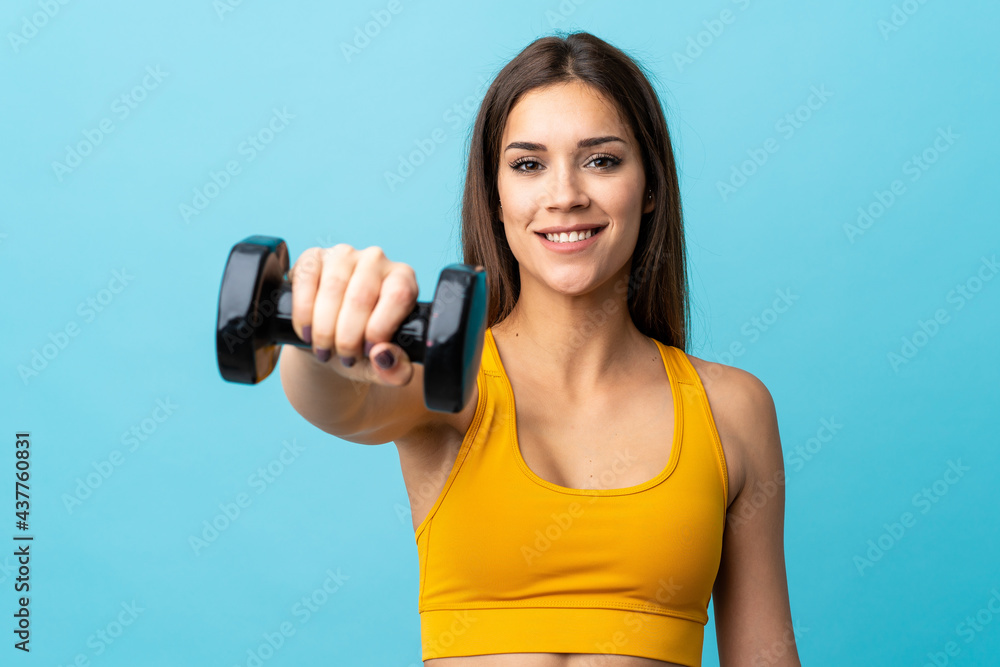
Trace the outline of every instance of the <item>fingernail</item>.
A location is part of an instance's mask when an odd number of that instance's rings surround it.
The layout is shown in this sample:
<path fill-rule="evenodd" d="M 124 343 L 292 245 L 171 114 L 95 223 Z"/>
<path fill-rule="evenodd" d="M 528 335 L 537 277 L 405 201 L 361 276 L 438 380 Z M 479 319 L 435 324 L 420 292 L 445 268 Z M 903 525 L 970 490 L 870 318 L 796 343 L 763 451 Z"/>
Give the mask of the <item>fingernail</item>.
<path fill-rule="evenodd" d="M 384 350 L 375 357 L 374 361 L 381 369 L 386 370 L 392 367 L 396 363 L 395 357 L 390 350 Z"/>
<path fill-rule="evenodd" d="M 365 342 L 363 348 L 364 356 L 368 357 L 370 352 L 374 345 L 373 343 L 369 342 Z"/>
<path fill-rule="evenodd" d="M 311 325 L 307 325 L 303 327 L 303 341 L 308 344 L 311 344 L 312 341 L 311 336 Z"/>
<path fill-rule="evenodd" d="M 349 368 L 353 366 L 357 361 L 353 357 L 340 357 L 340 361 L 344 366 Z"/>
<path fill-rule="evenodd" d="M 330 349 L 317 349 L 315 353 L 318 360 L 324 363 L 328 361 L 331 357 L 332 353 Z"/>

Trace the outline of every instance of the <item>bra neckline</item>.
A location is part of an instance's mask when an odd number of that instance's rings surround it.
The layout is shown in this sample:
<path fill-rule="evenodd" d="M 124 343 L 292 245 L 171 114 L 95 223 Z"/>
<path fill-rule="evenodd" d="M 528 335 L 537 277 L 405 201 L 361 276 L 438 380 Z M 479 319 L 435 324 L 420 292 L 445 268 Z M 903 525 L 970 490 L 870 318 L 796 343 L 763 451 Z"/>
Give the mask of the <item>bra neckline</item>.
<path fill-rule="evenodd" d="M 683 422 L 683 407 L 676 375 L 672 370 L 669 363 L 667 346 L 654 339 L 650 338 L 657 346 L 668 378 L 674 414 L 674 424 L 670 456 L 664 468 L 653 478 L 632 486 L 608 489 L 582 489 L 567 487 L 545 480 L 532 471 L 521 454 L 517 429 L 516 407 L 512 387 L 501 359 L 492 331 L 492 327 L 488 327 L 485 337 L 501 376 L 511 414 L 510 442 L 517 465 L 530 480 L 550 490 L 569 495 L 592 496 L 614 496 L 638 493 L 657 485 L 670 476 L 678 463 L 682 438 Z"/>

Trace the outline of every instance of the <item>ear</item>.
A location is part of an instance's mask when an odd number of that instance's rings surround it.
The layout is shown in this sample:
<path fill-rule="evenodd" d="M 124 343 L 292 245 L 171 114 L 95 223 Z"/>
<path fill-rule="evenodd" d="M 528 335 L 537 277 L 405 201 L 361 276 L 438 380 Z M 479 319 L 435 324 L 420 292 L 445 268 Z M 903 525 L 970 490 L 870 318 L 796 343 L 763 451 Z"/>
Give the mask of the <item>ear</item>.
<path fill-rule="evenodd" d="M 644 203 L 642 213 L 645 214 L 649 213 L 654 210 L 655 206 L 655 197 L 650 191 L 644 199 Z"/>

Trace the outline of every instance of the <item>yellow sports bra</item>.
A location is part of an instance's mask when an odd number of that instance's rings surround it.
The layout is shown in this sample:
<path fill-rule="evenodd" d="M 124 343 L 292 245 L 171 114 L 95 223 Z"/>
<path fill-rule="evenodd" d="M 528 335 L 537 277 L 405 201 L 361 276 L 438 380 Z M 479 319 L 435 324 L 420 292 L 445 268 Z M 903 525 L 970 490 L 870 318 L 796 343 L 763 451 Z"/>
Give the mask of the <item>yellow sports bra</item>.
<path fill-rule="evenodd" d="M 723 452 L 701 381 L 683 350 L 657 342 L 673 394 L 675 429 L 669 463 L 656 477 L 624 489 L 572 489 L 544 481 L 529 469 L 518 449 L 513 396 L 491 330 L 487 329 L 478 380 L 479 394 L 475 416 L 439 497 L 415 532 L 419 561 L 419 598 L 423 660 L 443 657 L 526 652 L 585 653 L 633 655 L 700 667 L 707 610 L 720 561 L 728 492 L 728 476 Z"/>

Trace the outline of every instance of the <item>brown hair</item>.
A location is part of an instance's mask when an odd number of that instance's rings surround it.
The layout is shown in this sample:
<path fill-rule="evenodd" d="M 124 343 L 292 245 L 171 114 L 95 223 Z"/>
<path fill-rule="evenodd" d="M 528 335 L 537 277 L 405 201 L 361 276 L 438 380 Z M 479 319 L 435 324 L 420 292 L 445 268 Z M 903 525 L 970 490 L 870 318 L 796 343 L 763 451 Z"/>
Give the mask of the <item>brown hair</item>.
<path fill-rule="evenodd" d="M 477 115 L 469 145 L 469 158 L 462 205 L 461 239 L 465 263 L 483 265 L 489 277 L 488 327 L 498 323 L 511 313 L 520 293 L 519 270 L 497 213 L 499 202 L 497 183 L 501 137 L 510 112 L 523 95 L 535 88 L 577 80 L 591 86 L 613 102 L 630 127 L 640 147 L 647 186 L 654 193 L 656 208 L 641 217 L 639 236 L 632 257 L 627 299 L 631 320 L 644 335 L 685 350 L 689 327 L 689 307 L 682 214 L 677 174 L 668 130 L 660 102 L 642 67 L 616 47 L 585 31 L 562 36 L 552 35 L 536 39 L 501 69 L 487 91 Z"/>

